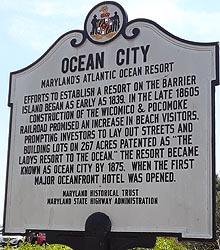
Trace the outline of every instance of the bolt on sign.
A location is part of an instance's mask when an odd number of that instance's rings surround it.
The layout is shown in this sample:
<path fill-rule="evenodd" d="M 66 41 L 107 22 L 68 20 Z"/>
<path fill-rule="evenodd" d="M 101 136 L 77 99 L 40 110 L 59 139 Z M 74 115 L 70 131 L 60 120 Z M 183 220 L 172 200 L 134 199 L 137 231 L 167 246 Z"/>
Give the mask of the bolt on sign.
<path fill-rule="evenodd" d="M 217 42 L 205 43 L 191 42 L 175 36 L 151 20 L 145 19 L 136 19 L 128 22 L 127 16 L 122 6 L 115 2 L 107 1 L 96 5 L 88 14 L 85 20 L 84 30 L 73 30 L 63 35 L 36 61 L 29 66 L 10 74 L 9 106 L 11 110 L 7 173 L 7 184 L 4 221 L 5 233 L 21 233 L 28 229 L 84 231 L 85 221 L 92 213 L 101 212 L 109 216 L 112 223 L 112 232 L 154 232 L 159 235 L 179 234 L 182 238 L 203 239 L 210 240 L 214 238 L 214 207 L 215 145 L 215 133 L 214 112 L 215 86 L 219 84 L 219 48 Z"/>

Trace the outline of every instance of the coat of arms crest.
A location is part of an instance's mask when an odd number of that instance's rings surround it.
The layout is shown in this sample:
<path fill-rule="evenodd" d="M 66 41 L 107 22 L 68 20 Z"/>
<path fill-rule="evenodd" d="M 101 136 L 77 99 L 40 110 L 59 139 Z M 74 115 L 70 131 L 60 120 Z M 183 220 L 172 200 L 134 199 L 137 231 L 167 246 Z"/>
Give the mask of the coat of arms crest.
<path fill-rule="evenodd" d="M 120 5 L 118 5 L 113 2 L 103 2 L 98 5 L 91 11 L 87 17 L 85 24 L 85 30 L 86 30 L 89 37 L 93 42 L 102 43 L 108 42 L 117 36 L 121 30 L 123 26 L 125 17 L 125 12 L 124 14 L 123 10 Z"/>

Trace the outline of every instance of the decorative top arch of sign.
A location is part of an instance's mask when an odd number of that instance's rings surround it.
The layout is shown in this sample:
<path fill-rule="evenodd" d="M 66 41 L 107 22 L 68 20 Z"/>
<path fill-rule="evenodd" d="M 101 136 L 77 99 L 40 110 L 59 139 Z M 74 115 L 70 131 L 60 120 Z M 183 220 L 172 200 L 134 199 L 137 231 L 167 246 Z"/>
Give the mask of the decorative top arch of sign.
<path fill-rule="evenodd" d="M 79 38 L 78 40 L 75 38 L 71 40 L 71 44 L 73 47 L 77 47 L 83 44 L 87 37 L 92 43 L 99 44 L 105 44 L 110 42 L 117 38 L 121 34 L 127 39 L 131 39 L 136 37 L 139 33 L 139 29 L 137 28 L 132 29 L 130 36 L 126 34 L 126 28 L 129 26 L 127 14 L 121 5 L 115 2 L 110 1 L 106 1 L 98 4 L 94 7 L 91 10 L 88 14 L 85 20 L 84 27 L 84 31 L 77 30 L 73 33 L 79 33 Z"/>
<path fill-rule="evenodd" d="M 121 35 L 126 39 L 131 39 L 135 38 L 139 35 L 140 31 L 140 27 L 134 27 L 136 23 L 141 24 L 138 22 L 147 23 L 156 27 L 163 32 L 168 35 L 168 36 L 187 44 L 208 46 L 212 45 L 216 46 L 218 44 L 215 42 L 196 42 L 183 39 L 174 35 L 162 27 L 157 23 L 149 19 L 143 18 L 139 18 L 129 21 L 128 20 L 128 16 L 126 12 L 122 6 L 118 3 L 113 1 L 105 1 L 98 4 L 91 9 L 86 18 L 84 24 L 84 30 L 73 30 L 68 32 L 60 37 L 56 42 L 69 33 L 74 33 L 74 38 L 70 42 L 71 46 L 76 48 L 82 45 L 87 39 L 91 42 L 95 44 L 100 45 L 106 44 L 112 41 Z M 215 84 L 218 85 L 218 79 Z M 218 53 L 217 49 L 215 53 Z"/>

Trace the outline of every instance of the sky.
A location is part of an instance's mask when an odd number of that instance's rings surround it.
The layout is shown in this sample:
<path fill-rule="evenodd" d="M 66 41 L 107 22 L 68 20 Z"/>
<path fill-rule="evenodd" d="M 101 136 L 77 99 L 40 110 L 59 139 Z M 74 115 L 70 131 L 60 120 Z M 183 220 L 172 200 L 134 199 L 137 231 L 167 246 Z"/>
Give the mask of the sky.
<path fill-rule="evenodd" d="M 36 60 L 62 35 L 70 30 L 79 29 L 83 29 L 85 19 L 89 11 L 97 4 L 102 1 L 94 0 L 82 0 L 78 1 L 70 0 L 0 0 L 0 105 L 0 225 L 3 221 L 4 194 L 5 188 L 6 169 L 8 141 L 9 119 L 10 108 L 7 105 L 8 100 L 9 78 L 10 72 L 16 71 L 29 65 Z M 201 42 L 213 42 L 220 41 L 220 1 L 218 0 L 149 0 L 121 0 L 117 1 L 124 8 L 128 15 L 129 20 L 137 18 L 146 18 L 154 21 L 171 33 L 186 40 Z M 216 172 L 220 174 L 220 133 L 220 85 L 216 89 Z"/>

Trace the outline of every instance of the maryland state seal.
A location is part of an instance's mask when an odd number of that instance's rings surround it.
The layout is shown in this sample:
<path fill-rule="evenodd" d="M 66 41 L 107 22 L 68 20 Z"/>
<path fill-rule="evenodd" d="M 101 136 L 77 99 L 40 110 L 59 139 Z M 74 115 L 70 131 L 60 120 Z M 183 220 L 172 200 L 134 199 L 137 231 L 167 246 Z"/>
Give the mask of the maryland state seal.
<path fill-rule="evenodd" d="M 95 43 L 106 43 L 116 38 L 120 33 L 123 28 L 125 23 L 127 20 L 127 16 L 122 6 L 115 2 L 106 1 L 99 4 L 94 7 L 89 13 L 85 21 L 85 30 L 90 41 L 94 42 Z"/>

